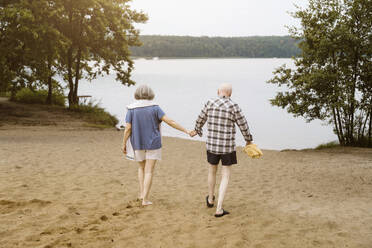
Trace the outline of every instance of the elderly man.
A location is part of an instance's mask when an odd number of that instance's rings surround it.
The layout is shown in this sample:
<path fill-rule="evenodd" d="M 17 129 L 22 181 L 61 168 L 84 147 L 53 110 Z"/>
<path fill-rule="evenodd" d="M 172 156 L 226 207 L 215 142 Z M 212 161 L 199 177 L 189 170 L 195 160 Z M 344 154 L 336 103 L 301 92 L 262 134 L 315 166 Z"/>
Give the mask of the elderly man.
<path fill-rule="evenodd" d="M 237 124 L 247 144 L 251 143 L 252 139 L 247 122 L 239 106 L 230 99 L 232 92 L 232 86 L 229 84 L 222 84 L 218 90 L 218 98 L 208 100 L 196 121 L 195 130 L 191 132 L 191 136 L 197 135 L 202 136 L 202 127 L 207 121 L 208 133 L 206 144 L 207 152 L 207 160 L 210 164 L 208 177 L 209 193 L 206 199 L 206 203 L 207 207 L 212 208 L 214 205 L 215 196 L 214 195 L 216 180 L 217 166 L 221 159 L 222 167 L 222 176 L 219 191 L 218 201 L 216 210 L 215 217 L 221 217 L 230 213 L 223 209 L 222 205 L 229 181 L 231 166 L 232 165 L 237 163 L 235 140 L 235 123 Z"/>

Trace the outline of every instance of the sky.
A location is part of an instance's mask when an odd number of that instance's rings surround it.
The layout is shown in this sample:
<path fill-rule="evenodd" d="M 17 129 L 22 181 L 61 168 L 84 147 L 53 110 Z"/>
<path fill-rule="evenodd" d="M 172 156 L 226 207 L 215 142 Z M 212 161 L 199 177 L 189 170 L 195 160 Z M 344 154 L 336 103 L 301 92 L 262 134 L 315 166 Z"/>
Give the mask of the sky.
<path fill-rule="evenodd" d="M 292 12 L 296 9 L 294 5 L 306 8 L 307 0 L 222 0 L 133 0 L 130 4 L 134 10 L 141 10 L 149 16 L 149 21 L 145 24 L 140 24 L 136 26 L 141 30 L 141 34 L 148 35 L 152 34 L 167 35 L 213 36 L 235 37 L 238 36 L 251 36 L 258 35 L 262 36 L 275 35 L 287 35 L 288 31 L 285 25 L 298 25 L 298 21 L 291 17 L 288 12 Z"/>

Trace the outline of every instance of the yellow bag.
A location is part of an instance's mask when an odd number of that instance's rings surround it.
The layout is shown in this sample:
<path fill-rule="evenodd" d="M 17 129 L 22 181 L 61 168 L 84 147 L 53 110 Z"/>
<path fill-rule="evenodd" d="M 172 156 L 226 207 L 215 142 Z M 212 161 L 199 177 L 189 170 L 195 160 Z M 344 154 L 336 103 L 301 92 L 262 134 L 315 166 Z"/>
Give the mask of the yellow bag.
<path fill-rule="evenodd" d="M 251 158 L 260 158 L 263 154 L 263 152 L 255 145 L 257 144 L 248 144 L 250 145 L 246 145 L 243 149 L 244 152 L 248 154 Z"/>

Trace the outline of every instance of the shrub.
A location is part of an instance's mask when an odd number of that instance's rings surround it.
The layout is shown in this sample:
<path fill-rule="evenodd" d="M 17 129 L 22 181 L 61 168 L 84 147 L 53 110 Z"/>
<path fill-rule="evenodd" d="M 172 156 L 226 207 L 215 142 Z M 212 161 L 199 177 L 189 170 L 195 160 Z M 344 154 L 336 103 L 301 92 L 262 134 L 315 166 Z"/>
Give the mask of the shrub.
<path fill-rule="evenodd" d="M 46 90 L 40 90 L 32 91 L 31 89 L 27 88 L 23 88 L 17 92 L 14 100 L 17 102 L 32 104 L 46 104 L 47 97 L 48 95 L 48 91 Z M 54 93 L 52 96 L 52 104 L 55 105 L 61 106 L 65 106 L 65 98 L 63 94 L 59 93 Z"/>
<path fill-rule="evenodd" d="M 323 144 L 318 145 L 315 149 L 319 150 L 323 149 L 332 148 L 339 147 L 340 145 L 337 141 L 333 141 L 331 142 L 330 142 Z"/>
<path fill-rule="evenodd" d="M 10 92 L 8 92 L 0 91 L 0 97 L 5 97 L 9 98 L 10 96 Z"/>
<path fill-rule="evenodd" d="M 107 127 L 112 127 L 116 126 L 119 122 L 117 118 L 109 113 L 99 106 L 99 103 L 96 103 L 92 101 L 91 101 L 86 104 L 81 104 L 73 106 L 70 107 L 70 110 L 74 112 L 82 114 L 82 117 L 87 121 L 97 125 L 90 125 L 93 127 L 97 127 L 99 126 L 101 128 L 106 126 Z"/>

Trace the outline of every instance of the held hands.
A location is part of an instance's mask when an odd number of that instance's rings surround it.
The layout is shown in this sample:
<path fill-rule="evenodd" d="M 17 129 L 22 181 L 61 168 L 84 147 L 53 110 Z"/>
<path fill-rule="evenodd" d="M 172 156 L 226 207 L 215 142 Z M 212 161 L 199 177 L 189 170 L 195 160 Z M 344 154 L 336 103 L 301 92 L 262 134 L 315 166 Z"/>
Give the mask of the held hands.
<path fill-rule="evenodd" d="M 191 130 L 193 131 L 188 131 L 189 136 L 192 137 L 193 137 L 197 134 L 195 130 Z"/>

